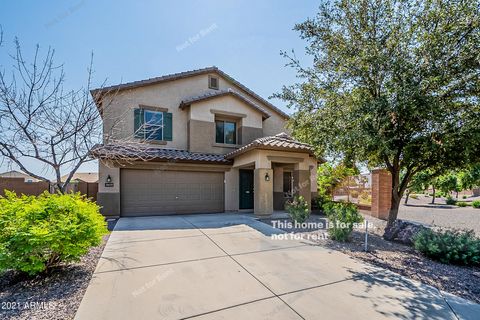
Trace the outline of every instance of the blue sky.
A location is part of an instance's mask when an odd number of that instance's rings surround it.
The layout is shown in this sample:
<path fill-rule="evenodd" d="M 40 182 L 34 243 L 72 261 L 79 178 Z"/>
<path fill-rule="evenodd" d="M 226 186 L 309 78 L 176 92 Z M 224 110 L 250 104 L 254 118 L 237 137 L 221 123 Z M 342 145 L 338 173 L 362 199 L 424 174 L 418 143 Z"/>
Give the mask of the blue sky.
<path fill-rule="evenodd" d="M 12 41 L 15 36 L 19 38 L 27 58 L 37 43 L 45 50 L 50 46 L 55 49 L 56 62 L 64 64 L 68 86 L 73 88 L 81 86 L 85 82 L 90 53 L 94 53 L 95 84 L 99 84 L 106 80 L 108 84 L 133 81 L 178 72 L 215 65 L 265 98 L 280 90 L 281 86 L 295 82 L 295 72 L 284 66 L 286 61 L 279 54 L 280 50 L 294 49 L 301 58 L 306 44 L 292 28 L 295 24 L 315 15 L 319 1 L 207 1 L 108 1 L 74 0 L 69 1 L 3 1 L 0 5 L 0 22 L 4 31 L 5 50 L 12 52 Z M 0 54 L 1 64 L 8 66 L 5 53 Z M 282 101 L 271 101 L 276 105 L 288 112 Z M 80 171 L 95 170 L 96 166 L 91 163 Z M 7 169 L 3 164 L 0 171 Z"/>

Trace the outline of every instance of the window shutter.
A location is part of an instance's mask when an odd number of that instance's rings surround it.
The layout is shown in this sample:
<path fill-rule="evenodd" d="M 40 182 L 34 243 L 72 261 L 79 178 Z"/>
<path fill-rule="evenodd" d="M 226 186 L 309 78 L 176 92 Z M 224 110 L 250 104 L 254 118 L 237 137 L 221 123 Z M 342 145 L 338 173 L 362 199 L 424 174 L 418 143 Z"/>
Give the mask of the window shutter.
<path fill-rule="evenodd" d="M 163 138 L 166 141 L 172 141 L 172 133 L 173 129 L 172 124 L 172 113 L 170 113 L 164 112 L 163 115 L 164 119 Z"/>
<path fill-rule="evenodd" d="M 137 109 L 134 109 L 134 137 L 137 138 L 144 139 L 144 133 L 143 129 L 144 119 L 143 109 L 139 108 L 135 108 Z"/>

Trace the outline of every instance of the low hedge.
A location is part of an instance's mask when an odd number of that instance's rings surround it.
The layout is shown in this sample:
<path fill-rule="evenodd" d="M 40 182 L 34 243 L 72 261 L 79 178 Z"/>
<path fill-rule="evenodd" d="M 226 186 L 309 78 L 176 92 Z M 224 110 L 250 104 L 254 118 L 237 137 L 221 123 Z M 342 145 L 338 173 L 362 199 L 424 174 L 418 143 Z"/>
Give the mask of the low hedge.
<path fill-rule="evenodd" d="M 453 197 L 447 197 L 445 201 L 447 205 L 455 205 L 457 204 L 457 200 L 452 198 Z"/>
<path fill-rule="evenodd" d="M 303 196 L 298 196 L 300 197 L 295 196 L 293 200 L 286 202 L 285 207 L 291 218 L 293 220 L 298 223 L 302 223 L 306 221 L 309 217 L 310 216 L 310 212 L 308 203 L 304 198 Z"/>
<path fill-rule="evenodd" d="M 45 193 L 37 197 L 33 196 L 18 196 L 14 193 L 7 191 L 5 197 L 0 197 L 0 271 L 12 269 L 34 275 L 48 270 L 63 263 L 78 261 L 82 255 L 86 254 L 90 247 L 100 245 L 103 236 L 108 232 L 104 218 L 99 212 L 99 208 L 96 204 L 80 194 L 53 194 Z"/>
<path fill-rule="evenodd" d="M 448 264 L 471 265 L 480 265 L 480 239 L 476 238 L 473 231 L 434 231 L 430 229 L 425 229 L 417 234 L 414 240 L 414 247 L 425 255 L 435 260 Z"/>
<path fill-rule="evenodd" d="M 349 240 L 350 235 L 353 231 L 354 225 L 360 223 L 364 221 L 363 217 L 360 214 L 356 205 L 349 203 L 337 203 L 331 202 L 324 205 L 324 213 L 326 214 L 329 221 L 328 232 L 331 239 L 339 241 L 344 242 Z"/>

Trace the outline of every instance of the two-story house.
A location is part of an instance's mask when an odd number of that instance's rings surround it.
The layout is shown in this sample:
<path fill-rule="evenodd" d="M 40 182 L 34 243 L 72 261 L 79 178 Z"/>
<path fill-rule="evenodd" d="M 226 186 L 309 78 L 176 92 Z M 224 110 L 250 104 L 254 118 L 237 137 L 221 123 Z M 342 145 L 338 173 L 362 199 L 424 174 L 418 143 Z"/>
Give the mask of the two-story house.
<path fill-rule="evenodd" d="M 98 202 L 105 216 L 135 216 L 183 213 L 209 213 L 235 211 L 252 211 L 258 215 L 269 215 L 275 210 L 283 210 L 285 201 L 296 194 L 304 196 L 309 202 L 316 191 L 316 177 L 317 161 L 309 145 L 293 140 L 287 133 L 285 126 L 289 116 L 233 78 L 214 66 L 95 90 L 91 91 L 102 115 L 105 136 L 103 145 L 96 146 L 92 151 L 92 155 L 99 159 L 99 185 Z"/>

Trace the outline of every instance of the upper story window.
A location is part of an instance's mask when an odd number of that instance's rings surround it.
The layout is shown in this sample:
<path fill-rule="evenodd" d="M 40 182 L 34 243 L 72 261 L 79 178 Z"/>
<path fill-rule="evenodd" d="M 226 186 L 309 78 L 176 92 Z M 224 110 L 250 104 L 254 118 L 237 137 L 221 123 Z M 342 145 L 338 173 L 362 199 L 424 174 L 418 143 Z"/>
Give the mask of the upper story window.
<path fill-rule="evenodd" d="M 163 141 L 163 112 L 158 112 L 146 110 L 144 112 L 144 127 L 145 139 L 150 140 L 158 140 Z"/>
<path fill-rule="evenodd" d="M 161 111 L 157 111 L 143 108 L 139 108 L 134 110 L 134 134 L 135 138 L 147 140 L 152 141 L 172 141 L 172 114 L 167 112 Z"/>
<path fill-rule="evenodd" d="M 216 125 L 216 143 L 227 144 L 236 144 L 236 123 L 231 121 L 217 120 L 215 121 Z"/>
<path fill-rule="evenodd" d="M 218 77 L 210 76 L 209 75 L 208 80 L 209 88 L 218 90 L 219 88 L 219 81 Z"/>

